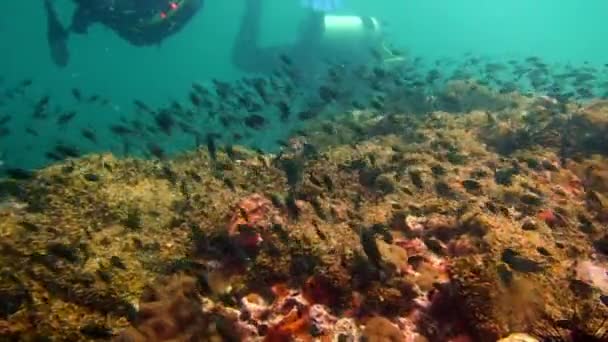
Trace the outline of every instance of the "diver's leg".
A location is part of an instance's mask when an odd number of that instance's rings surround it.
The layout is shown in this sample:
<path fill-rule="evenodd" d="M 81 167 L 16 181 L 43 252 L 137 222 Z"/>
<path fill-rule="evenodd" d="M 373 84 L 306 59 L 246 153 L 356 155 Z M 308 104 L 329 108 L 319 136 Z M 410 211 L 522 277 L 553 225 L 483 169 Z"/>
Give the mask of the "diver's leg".
<path fill-rule="evenodd" d="M 323 54 L 321 50 L 321 42 L 323 38 L 324 30 L 324 24 L 325 14 L 321 12 L 310 10 L 301 27 L 298 35 L 294 50 L 296 57 L 304 63 L 310 66 L 314 65 L 319 62 L 318 60 Z"/>
<path fill-rule="evenodd" d="M 62 67 L 66 66 L 69 60 L 69 54 L 67 46 L 68 32 L 63 26 L 59 20 L 51 0 L 45 0 L 44 3 L 47 19 L 47 39 L 51 53 L 52 61 L 58 66 Z"/>
<path fill-rule="evenodd" d="M 259 55 L 259 44 L 260 26 L 262 6 L 262 0 L 245 0 L 246 8 L 240 23 L 240 26 L 232 48 L 232 62 L 239 68 L 245 70 L 249 70 L 255 67 L 254 57 Z"/>
<path fill-rule="evenodd" d="M 324 29 L 325 13 L 319 11 L 311 10 L 308 14 L 303 23 L 298 39 L 298 44 L 311 45 L 311 47 L 317 47 L 320 43 L 322 39 L 324 33 Z"/>

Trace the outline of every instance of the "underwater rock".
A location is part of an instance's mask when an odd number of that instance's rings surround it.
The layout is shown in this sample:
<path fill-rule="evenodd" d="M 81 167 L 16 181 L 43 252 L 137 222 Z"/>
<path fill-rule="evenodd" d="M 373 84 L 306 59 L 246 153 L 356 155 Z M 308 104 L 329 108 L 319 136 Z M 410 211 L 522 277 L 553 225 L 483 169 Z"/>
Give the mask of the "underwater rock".
<path fill-rule="evenodd" d="M 128 209 L 126 218 L 122 221 L 123 225 L 128 228 L 134 230 L 140 229 L 142 226 L 142 216 L 141 211 L 137 208 L 132 207 Z"/>
<path fill-rule="evenodd" d="M 431 167 L 431 172 L 432 170 L 433 175 L 438 176 L 442 176 L 446 174 L 446 169 L 442 166 L 440 164 L 436 164 Z"/>
<path fill-rule="evenodd" d="M 291 165 L 297 172 L 288 177 L 279 161 L 294 155 L 287 147 L 280 158 L 258 152 L 239 156 L 238 147 L 214 146 L 215 162 L 203 150 L 159 162 L 90 156 L 37 171 L 35 177 L 18 184 L 25 190 L 14 193 L 16 203 L 27 201 L 31 206 L 0 205 L 3 237 L 12 248 L 2 266 L 19 277 L 31 298 L 48 300 L 53 311 L 38 316 L 16 285 L 7 293 L 7 321 L 14 327 L 28 327 L 27 317 L 35 317 L 40 324 L 29 329 L 58 340 L 90 339 L 124 327 L 126 318 L 133 320 L 133 336 L 150 341 L 139 328 L 151 333 L 153 325 L 169 335 L 183 328 L 187 333 L 198 331 L 203 340 L 264 340 L 329 339 L 358 342 L 369 315 L 381 315 L 408 340 L 407 321 L 421 328 L 432 342 L 450 339 L 491 341 L 538 324 L 543 316 L 522 317 L 520 313 L 531 307 L 518 290 L 538 291 L 550 317 L 566 316 L 580 301 L 583 306 L 605 294 L 604 224 L 608 218 L 605 160 L 579 151 L 560 161 L 547 136 L 560 132 L 550 125 L 538 140 L 521 141 L 525 132 L 520 109 L 486 113 L 410 115 L 376 113 L 354 130 L 337 119 L 325 124 L 339 146 L 320 144 L 315 158 L 307 158 L 304 170 L 298 162 Z M 199 298 L 198 290 L 175 290 L 173 294 L 154 294 L 159 300 L 142 301 L 142 313 L 159 316 L 136 319 L 131 301 L 157 273 L 192 273 L 208 298 Z M 582 263 L 567 273 L 572 258 L 588 254 L 592 268 Z M 487 124 L 489 132 L 504 130 L 503 141 L 483 144 L 495 137 L 476 124 Z M 457 318 L 435 317 L 452 308 L 457 311 Z M 593 325 L 606 311 L 588 312 Z M 449 305 L 437 305 L 437 297 L 450 295 Z M 495 153 L 498 145 L 499 152 L 519 150 L 512 158 Z M 85 182 L 84 174 L 93 172 L 100 179 Z M 184 320 L 159 313 L 163 307 Z M 201 325 L 190 328 L 185 315 Z M 410 321 L 410 314 L 430 322 Z M 183 303 L 183 312 L 170 306 Z M 306 138 L 317 139 L 316 130 Z M 391 122 L 409 123 L 407 128 Z M 74 318 L 62 322 L 57 316 Z M 461 108 L 458 97 L 452 103 Z M 533 126 L 527 131 L 540 134 Z"/>
<path fill-rule="evenodd" d="M 406 272 L 409 268 L 408 259 L 408 254 L 404 249 L 399 246 L 387 243 L 381 240 L 376 240 L 376 244 L 381 257 L 380 257 L 383 262 L 389 265 L 399 274 Z"/>
<path fill-rule="evenodd" d="M 273 204 L 271 200 L 259 194 L 252 194 L 239 201 L 234 209 L 227 227 L 228 235 L 236 239 L 237 243 L 243 247 L 256 247 L 262 242 L 264 234 L 274 225 L 284 225 L 286 221 L 279 210 Z"/>
<path fill-rule="evenodd" d="M 522 225 L 521 226 L 523 230 L 531 231 L 532 230 L 536 230 L 538 229 L 538 225 L 536 221 L 534 219 L 530 218 L 526 218 L 522 223 Z"/>
<path fill-rule="evenodd" d="M 465 189 L 471 193 L 476 194 L 477 194 L 481 193 L 482 187 L 480 183 L 476 180 L 472 179 L 467 179 L 463 181 L 462 180 L 462 184 Z"/>
<path fill-rule="evenodd" d="M 375 183 L 375 187 L 383 194 L 389 194 L 394 192 L 396 188 L 396 183 L 394 179 L 390 176 L 386 174 L 381 174 L 376 178 Z"/>
<path fill-rule="evenodd" d="M 536 338 L 532 336 L 525 333 L 513 333 L 508 336 L 500 339 L 498 342 L 538 342 L 540 341 Z"/>
<path fill-rule="evenodd" d="M 495 181 L 497 184 L 504 185 L 511 185 L 513 176 L 519 173 L 519 170 L 515 168 L 511 167 L 512 168 L 505 168 L 499 169 L 495 171 Z"/>
<path fill-rule="evenodd" d="M 343 342 L 353 342 L 358 341 L 359 335 L 359 330 L 357 324 L 353 318 L 340 318 L 335 324 L 333 328 L 333 334 L 338 341 Z"/>
<path fill-rule="evenodd" d="M 66 260 L 72 263 L 77 263 L 80 259 L 78 255 L 76 247 L 69 246 L 65 244 L 57 242 L 51 242 L 47 244 L 47 249 L 48 253 L 58 257 Z"/>
<path fill-rule="evenodd" d="M 424 224 L 426 223 L 427 219 L 424 217 L 418 217 L 410 215 L 408 215 L 405 219 L 405 223 L 410 232 L 414 234 L 416 236 L 421 236 L 425 228 Z"/>
<path fill-rule="evenodd" d="M 608 197 L 596 191 L 587 191 L 587 202 L 590 209 L 596 212 L 599 220 L 603 221 L 608 222 Z"/>
<path fill-rule="evenodd" d="M 456 194 L 455 193 L 451 187 L 449 186 L 447 182 L 441 181 L 437 181 L 435 184 L 435 189 L 438 195 L 444 197 L 452 197 Z"/>
<path fill-rule="evenodd" d="M 0 286 L 0 319 L 7 319 L 11 315 L 17 312 L 24 304 L 28 303 L 32 300 L 30 292 L 21 284 L 15 279 L 7 279 L 7 275 L 2 275 L 0 278 L 3 282 Z"/>
<path fill-rule="evenodd" d="M 104 325 L 94 323 L 90 323 L 80 328 L 80 333 L 88 338 L 93 339 L 103 339 L 107 340 L 114 336 L 112 329 Z"/>
<path fill-rule="evenodd" d="M 606 256 L 608 256 L 608 234 L 605 234 L 604 236 L 600 238 L 595 240 L 593 243 L 594 248 L 599 252 L 605 255 Z"/>
<path fill-rule="evenodd" d="M 424 181 L 422 175 L 422 171 L 420 170 L 414 169 L 409 171 L 409 175 L 412 182 L 418 189 L 422 189 L 424 186 Z"/>
<path fill-rule="evenodd" d="M 308 315 L 310 316 L 310 327 L 311 335 L 314 337 L 325 335 L 331 332 L 333 328 L 337 321 L 337 318 L 331 314 L 328 310 L 328 308 L 323 305 L 315 304 L 310 307 Z"/>
<path fill-rule="evenodd" d="M 377 178 L 382 174 L 381 170 L 376 168 L 364 166 L 359 172 L 359 183 L 363 186 L 368 188 L 372 188 L 375 186 Z"/>
<path fill-rule="evenodd" d="M 241 299 L 241 311 L 247 315 L 247 317 L 251 318 L 255 320 L 262 320 L 266 316 L 270 314 L 269 310 L 270 310 L 269 306 L 264 299 L 259 295 L 255 293 L 252 293 L 245 296 Z"/>
<path fill-rule="evenodd" d="M 209 335 L 208 328 L 209 320 L 203 312 L 201 303 L 196 290 L 196 279 L 175 275 L 158 284 L 156 288 L 148 288 L 141 296 L 136 325 L 122 332 L 114 341 L 142 341 L 198 340 Z"/>
<path fill-rule="evenodd" d="M 520 197 L 521 202 L 527 205 L 534 206 L 538 206 L 542 205 L 543 201 L 541 197 L 540 196 L 536 194 L 531 192 L 523 193 Z"/>
<path fill-rule="evenodd" d="M 83 175 L 84 179 L 90 182 L 98 182 L 100 179 L 100 177 L 96 174 L 91 173 L 87 173 Z"/>
<path fill-rule="evenodd" d="M 374 342 L 388 341 L 395 342 L 405 342 L 405 339 L 398 327 L 389 320 L 383 317 L 376 316 L 370 319 L 366 322 L 365 327 L 362 333 L 362 336 L 365 341 Z"/>
<path fill-rule="evenodd" d="M 604 294 L 608 294 L 608 267 L 600 263 L 589 260 L 584 260 L 579 262 L 575 266 L 575 274 L 577 279 L 586 283 L 601 291 Z"/>

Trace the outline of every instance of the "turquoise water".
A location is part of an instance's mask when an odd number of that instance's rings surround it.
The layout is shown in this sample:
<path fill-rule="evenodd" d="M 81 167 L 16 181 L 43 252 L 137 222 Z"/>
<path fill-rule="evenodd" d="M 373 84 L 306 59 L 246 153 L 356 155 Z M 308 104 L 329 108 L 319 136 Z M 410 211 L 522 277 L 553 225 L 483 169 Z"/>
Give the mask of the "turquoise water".
<path fill-rule="evenodd" d="M 46 43 L 46 21 L 41 1 L 15 1 L 3 4 L 3 14 L 0 18 L 0 36 L 4 44 L 0 74 L 2 89 L 28 78 L 35 82 L 24 98 L 6 103 L 0 111 L 14 115 L 11 127 L 13 134 L 0 139 L 0 151 L 7 164 L 28 168 L 41 166 L 46 162 L 39 153 L 58 140 L 80 139 L 79 129 L 61 131 L 59 137 L 55 126 L 35 137 L 20 133 L 27 124 L 33 103 L 42 95 L 49 94 L 53 104 L 68 108 L 77 106 L 69 90 L 76 87 L 88 95 L 97 94 L 110 100 L 111 106 L 78 105 L 79 114 L 68 127 L 99 129 L 98 139 L 103 141 L 99 147 L 83 146 L 84 153 L 100 149 L 120 150 L 104 127 L 121 116 L 129 117 L 133 113 L 132 99 L 139 99 L 153 106 L 165 105 L 172 99 L 184 101 L 193 81 L 204 82 L 212 79 L 233 80 L 243 76 L 230 62 L 231 48 L 243 9 L 241 0 L 219 1 L 207 0 L 204 8 L 183 31 L 154 47 L 133 47 L 100 25 L 95 25 L 86 36 L 74 36 L 70 39 L 71 61 L 69 66 L 60 70 L 51 63 Z M 465 54 L 502 59 L 538 56 L 551 63 L 582 65 L 586 63 L 599 66 L 608 63 L 608 46 L 604 43 L 608 33 L 605 16 L 608 11 L 608 3 L 600 0 L 577 1 L 525 0 L 496 1 L 482 0 L 385 0 L 381 1 L 345 0 L 348 6 L 341 13 L 370 15 L 379 18 L 386 27 L 389 42 L 411 55 L 430 60 L 440 58 L 459 59 Z M 299 1 L 267 0 L 263 17 L 262 40 L 264 44 L 285 44 L 293 41 L 298 31 L 298 24 L 306 14 L 299 6 Z M 63 22 L 68 23 L 74 6 L 67 0 L 57 0 L 55 4 Z M 184 146 L 178 137 L 175 141 L 175 150 Z"/>

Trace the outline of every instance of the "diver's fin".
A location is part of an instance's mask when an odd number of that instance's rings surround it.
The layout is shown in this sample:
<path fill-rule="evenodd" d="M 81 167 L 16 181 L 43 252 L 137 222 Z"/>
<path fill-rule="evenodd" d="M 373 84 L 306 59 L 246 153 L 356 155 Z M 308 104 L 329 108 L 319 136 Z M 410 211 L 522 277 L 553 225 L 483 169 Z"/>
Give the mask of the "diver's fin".
<path fill-rule="evenodd" d="M 65 29 L 59 20 L 51 0 L 45 0 L 44 2 L 47 19 L 47 38 L 53 62 L 60 67 L 64 67 L 68 64 L 69 58 L 69 54 L 67 46 L 67 42 L 69 34 L 68 30 Z"/>

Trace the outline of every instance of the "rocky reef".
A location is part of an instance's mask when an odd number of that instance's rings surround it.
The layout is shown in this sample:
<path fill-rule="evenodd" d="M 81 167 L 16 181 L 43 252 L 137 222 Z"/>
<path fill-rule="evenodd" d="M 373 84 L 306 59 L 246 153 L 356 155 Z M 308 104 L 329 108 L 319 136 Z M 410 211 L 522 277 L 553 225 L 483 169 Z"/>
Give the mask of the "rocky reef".
<path fill-rule="evenodd" d="M 492 96 L 486 91 L 458 83 L 449 95 L 465 102 L 441 98 L 464 111 L 458 115 L 439 111 L 417 115 L 353 112 L 311 125 L 304 135 L 292 139 L 279 155 L 262 154 L 239 147 L 219 148 L 212 160 L 206 150 L 197 150 L 171 160 L 118 159 L 110 155 L 91 155 L 50 166 L 22 180 L 2 180 L 2 204 L 0 208 L 0 335 L 4 340 L 230 341 L 235 340 L 264 341 L 473 341 L 565 339 L 599 341 L 606 337 L 605 319 L 608 315 L 608 105 L 600 102 L 582 106 L 549 99 L 510 95 Z"/>

